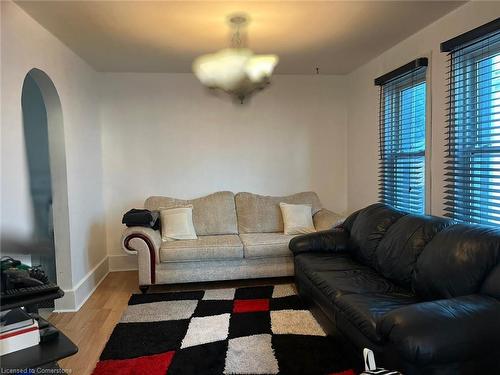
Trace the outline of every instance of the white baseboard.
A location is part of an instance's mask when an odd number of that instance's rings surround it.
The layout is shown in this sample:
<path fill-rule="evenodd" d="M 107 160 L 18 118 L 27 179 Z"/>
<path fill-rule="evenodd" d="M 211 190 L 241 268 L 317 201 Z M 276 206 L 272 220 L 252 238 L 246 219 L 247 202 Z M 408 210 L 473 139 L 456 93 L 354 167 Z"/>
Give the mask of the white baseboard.
<path fill-rule="evenodd" d="M 109 271 L 111 272 L 124 271 L 128 271 L 137 270 L 138 268 L 137 260 L 137 256 L 125 254 L 114 254 L 108 255 L 109 263 Z"/>
<path fill-rule="evenodd" d="M 73 312 L 78 311 L 93 293 L 105 278 L 109 272 L 109 257 L 106 256 L 91 270 L 70 290 L 64 290 L 64 297 L 55 301 L 55 308 L 54 312 Z"/>

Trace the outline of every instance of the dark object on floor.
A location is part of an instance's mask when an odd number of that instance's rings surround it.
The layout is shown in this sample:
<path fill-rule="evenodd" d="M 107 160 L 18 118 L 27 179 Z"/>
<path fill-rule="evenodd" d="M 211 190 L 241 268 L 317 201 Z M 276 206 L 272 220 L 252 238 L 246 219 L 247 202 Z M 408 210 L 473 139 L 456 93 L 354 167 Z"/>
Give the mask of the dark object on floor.
<path fill-rule="evenodd" d="M 159 211 L 152 211 L 145 209 L 132 209 L 125 213 L 122 219 L 122 223 L 129 227 L 137 226 L 148 227 L 155 229 L 159 229 Z"/>
<path fill-rule="evenodd" d="M 343 343 L 325 334 L 306 307 L 300 300 L 291 284 L 242 288 L 211 289 L 206 291 L 135 294 L 130 298 L 128 309 L 123 313 L 121 323 L 117 324 L 106 346 L 94 371 L 94 375 L 117 373 L 146 373 L 150 375 L 201 374 L 245 373 L 288 374 L 335 374 L 340 372 L 353 375 L 355 372 L 346 372 L 353 367 L 346 359 Z"/>
<path fill-rule="evenodd" d="M 344 232 L 323 231 L 291 239 L 290 248 L 294 254 L 296 282 L 300 295 L 306 300 L 313 302 L 320 314 L 327 317 L 324 321 L 340 331 L 359 350 L 366 348 L 373 350 L 380 366 L 402 371 L 405 375 L 420 374 L 457 374 L 500 373 L 500 300 L 500 230 L 474 225 L 457 224 L 445 218 L 407 214 L 382 204 L 374 204 L 353 214 L 344 223 Z"/>

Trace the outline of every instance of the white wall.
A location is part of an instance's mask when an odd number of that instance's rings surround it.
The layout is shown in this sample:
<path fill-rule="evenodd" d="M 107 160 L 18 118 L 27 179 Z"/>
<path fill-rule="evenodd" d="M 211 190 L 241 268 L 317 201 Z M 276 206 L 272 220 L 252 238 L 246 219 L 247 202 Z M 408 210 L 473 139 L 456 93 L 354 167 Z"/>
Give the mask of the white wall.
<path fill-rule="evenodd" d="M 427 82 L 430 86 L 432 99 L 429 101 L 432 127 L 432 143 L 427 145 L 427 151 L 431 156 L 431 197 L 430 214 L 443 215 L 443 200 L 445 140 L 447 54 L 439 52 L 440 43 L 495 19 L 500 13 L 500 2 L 488 2 L 472 1 L 455 10 L 387 51 L 355 71 L 348 75 L 349 100 L 348 111 L 348 207 L 350 212 L 377 201 L 378 188 L 377 184 L 378 154 L 378 87 L 374 86 L 373 79 L 398 67 L 418 57 L 425 56 L 430 57 L 430 78 Z"/>
<path fill-rule="evenodd" d="M 346 210 L 346 104 L 344 98 L 344 78 L 336 76 L 275 76 L 270 87 L 256 95 L 243 105 L 233 103 L 224 95 L 217 97 L 209 95 L 192 74 L 128 74 L 111 73 L 103 75 L 101 109 L 105 203 L 107 216 L 107 230 L 108 252 L 112 255 L 124 255 L 120 249 L 121 217 L 125 211 L 133 207 L 141 207 L 145 198 L 151 195 L 164 195 L 183 198 L 193 198 L 220 190 L 243 191 L 274 195 L 287 194 L 307 190 L 317 191 L 324 205 L 333 210 L 342 211 Z M 110 259 L 111 266 L 119 260 Z"/>
<path fill-rule="evenodd" d="M 75 288 L 81 286 L 89 288 L 90 273 L 97 265 L 105 265 L 96 270 L 101 274 L 106 271 L 104 232 L 104 213 L 103 208 L 100 127 L 98 114 L 99 96 L 98 74 L 50 33 L 43 28 L 16 5 L 9 1 L 1 1 L 1 39 L 2 49 L 1 72 L 2 77 L 1 88 L 1 163 L 2 167 L 1 182 L 1 228 L 2 236 L 8 236 L 22 241 L 29 238 L 33 228 L 23 131 L 21 105 L 21 90 L 25 76 L 33 68 L 39 68 L 51 78 L 59 94 L 62 106 L 66 154 L 70 235 L 70 248 L 57 250 L 71 252 L 70 269 L 56 270 L 66 276 L 57 279 L 68 292 L 64 302 L 58 304 L 66 308 L 73 308 L 80 303 L 75 296 L 79 293 Z"/>

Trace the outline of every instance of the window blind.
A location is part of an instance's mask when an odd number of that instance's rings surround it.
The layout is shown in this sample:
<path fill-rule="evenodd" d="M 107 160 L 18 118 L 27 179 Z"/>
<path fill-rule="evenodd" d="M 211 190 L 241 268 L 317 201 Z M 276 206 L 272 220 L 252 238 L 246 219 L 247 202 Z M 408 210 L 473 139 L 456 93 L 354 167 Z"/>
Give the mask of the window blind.
<path fill-rule="evenodd" d="M 380 86 L 379 117 L 379 197 L 380 201 L 405 211 L 420 214 L 425 213 L 425 158 L 426 136 L 426 83 L 425 78 L 427 63 L 427 58 L 421 58 L 376 79 L 375 83 Z"/>
<path fill-rule="evenodd" d="M 460 221 L 490 225 L 500 225 L 500 25 L 498 19 L 489 24 L 441 44 L 442 52 L 449 52 L 447 136 L 445 186 L 445 210 L 447 216 Z M 481 28 L 484 32 L 481 36 Z"/>

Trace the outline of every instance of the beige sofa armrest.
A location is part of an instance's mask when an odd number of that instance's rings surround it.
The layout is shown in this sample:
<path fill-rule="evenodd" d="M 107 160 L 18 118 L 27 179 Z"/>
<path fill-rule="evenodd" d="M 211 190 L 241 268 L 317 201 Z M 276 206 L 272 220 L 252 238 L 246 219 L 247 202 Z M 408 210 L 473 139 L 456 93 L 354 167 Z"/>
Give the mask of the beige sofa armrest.
<path fill-rule="evenodd" d="M 319 231 L 328 230 L 335 226 L 343 217 L 335 212 L 326 209 L 322 209 L 313 215 L 313 222 L 316 230 Z"/>
<path fill-rule="evenodd" d="M 159 252 L 161 244 L 161 235 L 159 231 L 151 228 L 143 227 L 128 227 L 123 233 L 121 243 L 124 251 L 130 254 L 138 254 L 139 281 L 139 285 L 150 285 L 155 284 L 155 275 L 156 265 L 160 263 Z"/>

